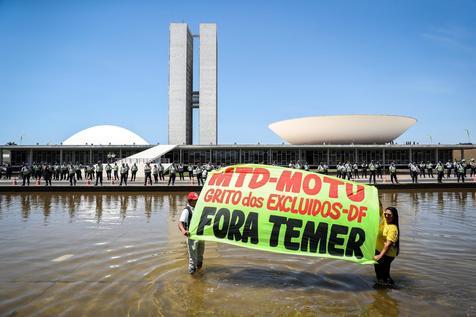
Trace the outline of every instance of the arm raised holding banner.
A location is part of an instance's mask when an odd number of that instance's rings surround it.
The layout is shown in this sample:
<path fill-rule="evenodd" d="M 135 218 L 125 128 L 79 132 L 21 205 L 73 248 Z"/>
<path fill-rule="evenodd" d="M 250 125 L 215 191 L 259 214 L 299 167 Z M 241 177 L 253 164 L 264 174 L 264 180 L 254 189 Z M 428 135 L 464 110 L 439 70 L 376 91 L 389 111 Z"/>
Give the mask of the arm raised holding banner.
<path fill-rule="evenodd" d="M 399 225 L 398 212 L 395 207 L 387 207 L 383 213 L 383 218 L 379 227 L 379 232 L 377 237 L 376 252 L 374 260 L 378 262 L 374 265 L 377 279 L 377 286 L 390 286 L 394 284 L 393 280 L 390 276 L 390 267 L 392 262 L 399 253 Z"/>

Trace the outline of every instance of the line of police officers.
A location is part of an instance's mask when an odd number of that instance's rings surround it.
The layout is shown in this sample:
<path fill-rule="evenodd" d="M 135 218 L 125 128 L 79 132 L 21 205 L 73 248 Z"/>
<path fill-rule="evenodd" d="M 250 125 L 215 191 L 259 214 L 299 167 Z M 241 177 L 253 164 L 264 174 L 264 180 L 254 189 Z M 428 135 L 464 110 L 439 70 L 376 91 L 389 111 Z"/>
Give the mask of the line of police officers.
<path fill-rule="evenodd" d="M 22 167 L 20 172 L 23 182 L 22 186 L 29 185 L 32 176 L 39 183 L 42 177 L 45 181 L 45 186 L 51 185 L 51 180 L 69 180 L 71 186 L 75 186 L 78 180 L 83 180 L 82 169 L 84 172 L 84 179 L 89 180 L 96 179 L 95 187 L 103 184 L 103 170 L 106 171 L 107 181 L 120 180 L 119 186 L 127 186 L 130 170 L 131 174 L 130 181 L 135 181 L 138 168 L 135 163 L 130 167 L 128 163 L 116 164 L 107 163 L 104 167 L 100 160 L 96 165 L 68 164 L 56 164 L 52 165 L 45 163 L 41 164 L 33 163 L 31 167 L 25 163 Z M 445 174 L 448 179 L 451 175 L 452 170 L 458 182 L 464 182 L 468 168 L 470 172 L 470 177 L 476 177 L 476 163 L 473 158 L 468 165 L 463 158 L 462 160 L 453 162 L 449 161 L 444 165 L 440 160 L 435 166 L 430 162 L 423 162 L 419 164 L 412 162 L 407 165 L 413 183 L 418 183 L 418 177 L 425 177 L 434 178 L 433 170 L 437 172 L 437 179 L 440 184 Z M 384 167 L 381 163 L 372 161 L 367 165 L 365 161 L 360 165 L 348 161 L 344 163 L 339 162 L 336 167 L 336 176 L 345 179 L 369 178 L 369 183 L 376 183 L 376 178 L 382 179 Z M 173 162 L 168 171 L 168 185 L 174 185 L 177 174 L 180 180 L 185 180 L 185 171 L 188 172 L 189 179 L 193 184 L 195 179 L 198 185 L 203 185 L 210 171 L 221 167 L 221 165 L 215 165 L 210 162 L 206 164 L 190 164 L 186 166 L 180 163 Z M 145 179 L 143 185 L 152 184 L 152 175 L 156 184 L 161 180 L 165 180 L 165 167 L 160 163 L 152 165 L 148 163 L 144 168 Z M 289 167 L 309 171 L 310 167 L 307 162 L 298 161 L 289 163 Z M 392 162 L 388 168 L 392 183 L 398 183 L 396 163 Z M 322 174 L 328 174 L 329 166 L 320 161 L 316 171 Z M 9 175 L 11 179 L 11 169 Z"/>
<path fill-rule="evenodd" d="M 34 163 L 30 166 L 24 162 L 20 172 L 23 182 L 22 186 L 30 185 L 30 179 L 33 177 L 39 185 L 42 177 L 45 181 L 45 186 L 51 186 L 51 180 L 66 180 L 70 182 L 70 186 L 76 186 L 78 180 L 83 180 L 82 171 L 84 171 L 84 179 L 90 181 L 96 179 L 95 186 L 103 185 L 103 172 L 105 169 L 107 181 L 119 180 L 119 186 L 127 186 L 130 170 L 131 174 L 130 181 L 135 181 L 138 168 L 135 162 L 130 168 L 129 163 L 116 164 L 107 163 L 104 167 L 100 160 L 96 165 L 86 165 L 69 163 L 60 165 L 44 163 L 40 164 Z M 193 184 L 195 178 L 198 185 L 203 185 L 209 172 L 213 169 L 221 167 L 220 165 L 213 165 L 211 162 L 206 164 L 189 164 L 187 168 L 189 179 Z M 156 184 L 161 180 L 165 180 L 166 171 L 164 167 L 161 163 L 155 164 L 152 168 L 150 163 L 147 163 L 144 168 L 145 179 L 144 180 L 144 187 L 148 182 L 152 185 L 152 175 Z M 185 173 L 186 169 L 183 164 L 176 164 L 174 161 L 168 169 L 169 180 L 167 185 L 174 185 L 177 174 L 180 180 L 185 180 Z"/>

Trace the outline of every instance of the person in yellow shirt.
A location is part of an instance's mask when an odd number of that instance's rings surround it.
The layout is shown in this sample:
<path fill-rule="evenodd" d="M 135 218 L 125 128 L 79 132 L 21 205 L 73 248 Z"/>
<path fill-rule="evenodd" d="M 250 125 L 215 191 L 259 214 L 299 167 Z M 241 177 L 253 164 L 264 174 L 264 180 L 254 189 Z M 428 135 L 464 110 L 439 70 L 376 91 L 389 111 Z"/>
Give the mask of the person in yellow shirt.
<path fill-rule="evenodd" d="M 383 218 L 380 223 L 379 228 L 379 232 L 377 237 L 376 252 L 374 259 L 378 263 L 374 265 L 378 286 L 390 286 L 394 284 L 393 280 L 390 276 L 390 267 L 392 262 L 399 253 L 399 240 L 400 234 L 398 212 L 395 207 L 387 207 L 383 213 Z"/>

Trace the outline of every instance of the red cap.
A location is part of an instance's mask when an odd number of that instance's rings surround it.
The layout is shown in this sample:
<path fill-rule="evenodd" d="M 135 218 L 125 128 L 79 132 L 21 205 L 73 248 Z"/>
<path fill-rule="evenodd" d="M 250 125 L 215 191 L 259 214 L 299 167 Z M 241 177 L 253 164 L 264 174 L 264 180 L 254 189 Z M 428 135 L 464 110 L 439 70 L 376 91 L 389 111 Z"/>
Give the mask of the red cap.
<path fill-rule="evenodd" d="M 187 198 L 190 202 L 190 200 L 193 201 L 198 200 L 199 196 L 196 192 L 190 192 L 187 196 Z"/>

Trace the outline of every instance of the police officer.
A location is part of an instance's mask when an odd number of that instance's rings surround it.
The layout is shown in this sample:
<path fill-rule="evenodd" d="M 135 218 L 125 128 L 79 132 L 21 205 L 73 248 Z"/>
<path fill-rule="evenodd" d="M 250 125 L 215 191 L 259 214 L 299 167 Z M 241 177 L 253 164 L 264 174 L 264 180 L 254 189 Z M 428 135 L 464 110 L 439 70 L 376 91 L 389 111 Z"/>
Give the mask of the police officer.
<path fill-rule="evenodd" d="M 177 167 L 177 171 L 179 175 L 179 180 L 184 180 L 184 167 L 182 163 L 180 163 Z"/>
<path fill-rule="evenodd" d="M 426 177 L 425 171 L 426 165 L 422 160 L 419 166 L 420 172 L 420 178 L 422 175 L 425 179 Z"/>
<path fill-rule="evenodd" d="M 324 175 L 328 175 L 329 173 L 329 167 L 325 162 L 323 165 L 324 172 L 323 170 Z"/>
<path fill-rule="evenodd" d="M 194 176 L 195 174 L 197 179 L 197 183 L 200 187 L 200 185 L 204 185 L 204 183 L 202 177 L 202 169 L 200 164 L 197 164 L 195 169 L 194 172 Z"/>
<path fill-rule="evenodd" d="M 129 163 L 126 163 L 125 167 L 125 171 L 126 175 L 125 173 L 126 181 L 127 179 L 129 174 L 130 168 L 128 164 Z"/>
<path fill-rule="evenodd" d="M 159 169 L 157 165 L 155 164 L 153 168 L 154 183 L 158 183 Z"/>
<path fill-rule="evenodd" d="M 372 160 L 369 165 L 369 170 L 370 174 L 369 183 L 370 185 L 372 182 L 372 177 L 374 181 L 374 184 L 376 184 L 376 167 L 373 161 L 374 160 Z"/>
<path fill-rule="evenodd" d="M 365 161 L 364 161 L 361 166 L 362 168 L 362 178 L 367 178 L 367 169 L 368 167 Z"/>
<path fill-rule="evenodd" d="M 461 180 L 464 184 L 465 180 L 465 168 L 462 161 L 457 166 L 457 173 L 458 171 L 457 178 L 457 182 L 459 183 L 461 178 Z"/>
<path fill-rule="evenodd" d="M 353 165 L 353 173 L 354 179 L 355 179 L 359 178 L 359 174 L 358 165 L 359 164 L 355 163 Z"/>
<path fill-rule="evenodd" d="M 208 174 L 208 169 L 206 168 L 205 167 L 202 171 L 202 185 L 204 185 L 204 181 L 206 181 Z"/>
<path fill-rule="evenodd" d="M 117 165 L 117 161 L 114 165 L 113 169 L 114 171 L 114 179 L 116 182 L 119 178 L 119 166 Z"/>
<path fill-rule="evenodd" d="M 445 166 L 447 171 L 447 178 L 450 178 L 451 174 L 452 166 L 452 164 L 450 160 L 448 160 Z"/>
<path fill-rule="evenodd" d="M 413 162 L 410 167 L 412 182 L 413 183 L 418 183 L 418 176 L 420 173 L 420 171 L 418 165 L 417 166 L 416 162 Z"/>
<path fill-rule="evenodd" d="M 190 162 L 187 167 L 188 175 L 189 175 L 189 179 L 191 182 L 192 184 L 193 182 L 193 170 L 194 168 L 192 164 Z"/>
<path fill-rule="evenodd" d="M 54 168 L 54 178 L 55 180 L 59 180 L 60 176 L 60 172 L 61 168 L 59 164 L 57 163 L 55 163 Z"/>
<path fill-rule="evenodd" d="M 98 186 L 98 182 L 100 182 L 101 187 L 103 184 L 103 164 L 99 160 L 97 164 L 96 167 L 96 181 L 95 186 Z"/>
<path fill-rule="evenodd" d="M 349 180 L 353 179 L 352 178 L 352 165 L 348 160 L 344 166 L 345 172 L 344 180 L 346 177 Z"/>
<path fill-rule="evenodd" d="M 471 177 L 476 176 L 476 162 L 474 158 L 472 158 L 470 162 L 470 166 L 471 170 L 470 171 L 470 175 Z"/>
<path fill-rule="evenodd" d="M 323 162 L 320 162 L 317 168 L 317 173 L 322 174 L 324 174 L 324 169 Z"/>
<path fill-rule="evenodd" d="M 341 162 L 338 162 L 336 166 L 336 177 L 341 178 Z"/>
<path fill-rule="evenodd" d="M 172 185 L 174 185 L 176 176 L 177 168 L 175 164 L 175 162 L 173 162 L 169 169 L 169 179 L 168 184 L 169 186 L 172 182 Z"/>
<path fill-rule="evenodd" d="M 165 171 L 165 169 L 161 162 L 159 162 L 158 168 L 158 172 L 159 180 L 165 180 L 165 175 L 164 177 Z"/>
<path fill-rule="evenodd" d="M 393 185 L 395 183 L 398 184 L 397 175 L 397 171 L 396 167 L 395 162 L 392 162 L 389 167 L 390 177 L 391 175 L 391 181 Z"/>
<path fill-rule="evenodd" d="M 70 186 L 76 186 L 77 181 L 76 180 L 75 173 L 75 169 L 72 163 L 70 163 L 67 167 L 69 180 L 70 182 Z"/>
<path fill-rule="evenodd" d="M 110 181 L 111 179 L 112 166 L 111 166 L 109 162 L 108 162 L 105 168 L 106 172 L 107 180 Z"/>
<path fill-rule="evenodd" d="M 61 166 L 61 180 L 67 180 L 68 178 L 68 169 L 67 165 L 63 162 L 63 164 Z"/>
<path fill-rule="evenodd" d="M 382 163 L 381 165 L 379 161 L 377 161 L 375 165 L 376 167 L 376 171 L 377 175 L 381 180 L 383 176 L 382 167 Z"/>
<path fill-rule="evenodd" d="M 136 179 L 136 174 L 138 170 L 138 168 L 135 162 L 131 168 L 131 180 L 129 181 L 135 181 Z"/>
<path fill-rule="evenodd" d="M 463 166 L 464 172 L 464 177 L 466 177 L 466 176 L 467 165 L 465 159 L 462 159 L 460 164 Z"/>
<path fill-rule="evenodd" d="M 429 161 L 428 161 L 426 166 L 428 174 L 428 177 L 434 178 L 433 171 L 433 164 Z"/>
<path fill-rule="evenodd" d="M 148 185 L 147 184 L 147 180 L 151 181 L 150 182 L 150 185 L 152 185 L 151 170 L 150 163 L 146 163 L 144 169 L 144 173 L 145 177 L 144 186 Z M 154 176 L 155 178 L 155 175 Z"/>
<path fill-rule="evenodd" d="M 45 186 L 51 186 L 52 170 L 51 170 L 49 165 L 45 165 L 43 171 L 43 177 L 45 181 Z"/>
<path fill-rule="evenodd" d="M 25 186 L 25 182 L 27 182 L 28 187 L 30 184 L 30 173 L 31 173 L 30 169 L 25 162 L 22 167 L 20 172 L 21 172 L 23 182 L 22 186 Z"/>
<path fill-rule="evenodd" d="M 124 185 L 127 186 L 127 168 L 125 163 L 122 163 L 122 165 L 120 171 L 120 185 L 121 187 L 124 181 Z"/>
<path fill-rule="evenodd" d="M 438 183 L 442 183 L 442 179 L 444 175 L 444 166 L 442 162 L 440 161 L 439 161 L 436 166 L 437 175 L 437 179 Z"/>
<path fill-rule="evenodd" d="M 81 166 L 77 161 L 76 164 L 74 166 L 77 180 L 82 180 L 81 170 Z"/>

